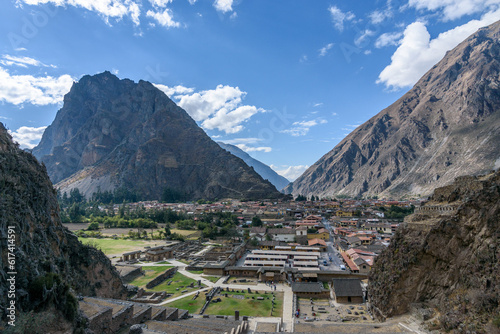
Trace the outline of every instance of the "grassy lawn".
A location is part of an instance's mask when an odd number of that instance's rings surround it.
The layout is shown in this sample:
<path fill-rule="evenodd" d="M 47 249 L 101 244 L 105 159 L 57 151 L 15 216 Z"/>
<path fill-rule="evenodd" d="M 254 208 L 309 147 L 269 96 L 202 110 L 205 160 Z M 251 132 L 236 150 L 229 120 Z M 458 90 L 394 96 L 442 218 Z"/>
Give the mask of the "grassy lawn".
<path fill-rule="evenodd" d="M 203 274 L 203 270 L 186 270 L 192 273 L 200 275 Z"/>
<path fill-rule="evenodd" d="M 230 284 L 247 285 L 257 285 L 257 281 L 256 279 L 248 278 L 243 278 L 237 277 L 239 278 L 230 278 L 227 283 Z M 243 279 L 247 280 L 245 282 L 241 282 L 240 280 L 244 280 Z"/>
<path fill-rule="evenodd" d="M 206 301 L 204 292 L 200 292 L 199 296 L 196 300 L 192 300 L 193 296 L 188 296 L 184 298 L 175 301 L 171 303 L 165 305 L 165 306 L 178 308 L 180 309 L 187 310 L 192 314 L 199 314 L 199 313 L 205 302 Z"/>
<path fill-rule="evenodd" d="M 221 298 L 222 301 L 218 303 L 211 302 L 204 314 L 215 315 L 234 315 L 235 310 L 240 310 L 240 316 L 255 316 L 266 317 L 271 316 L 272 294 L 254 293 L 250 294 L 246 293 L 227 292 L 223 292 L 223 294 L 215 297 L 216 298 Z M 191 314 L 198 314 L 205 302 L 205 294 L 200 292 L 200 296 L 196 300 L 192 300 L 193 296 L 189 296 L 168 304 L 166 306 L 188 310 Z M 276 295 L 274 310 L 272 316 L 275 317 L 282 317 L 283 299 L 283 292 L 277 292 Z M 244 295 L 246 299 L 240 299 L 229 297 L 230 295 Z M 257 300 L 257 297 L 264 297 L 264 300 Z M 224 293 L 228 293 L 228 297 L 225 297 Z M 271 298 L 268 301 L 267 297 Z"/>
<path fill-rule="evenodd" d="M 190 292 L 198 290 L 198 286 L 197 281 L 187 277 L 177 272 L 172 278 L 168 279 L 159 285 L 149 290 L 152 291 L 165 291 L 170 294 L 174 294 L 169 298 L 173 298 L 182 295 L 182 290 L 187 290 Z M 195 288 L 190 288 L 188 287 L 193 281 Z M 170 281 L 174 281 L 170 285 L 166 284 Z M 202 288 L 205 287 L 202 283 Z"/>
<path fill-rule="evenodd" d="M 142 268 L 146 275 L 138 277 L 129 283 L 129 284 L 134 285 L 140 287 L 145 287 L 147 283 L 151 282 L 150 281 L 158 276 L 167 270 L 167 269 L 173 267 L 171 266 L 143 266 Z"/>
<path fill-rule="evenodd" d="M 90 244 L 94 246 L 103 251 L 106 255 L 115 254 L 120 254 L 137 250 L 143 250 L 145 246 L 164 245 L 159 241 L 154 241 L 121 239 L 95 238 L 79 238 L 79 242 L 80 241 L 85 244 Z"/>
<path fill-rule="evenodd" d="M 240 316 L 250 316 L 267 317 L 271 316 L 272 294 L 256 293 L 248 293 L 224 292 L 222 294 L 214 298 L 221 298 L 222 302 L 216 303 L 211 302 L 204 314 L 219 315 L 234 315 L 235 310 L 240 310 Z M 283 292 L 275 292 L 276 296 L 274 310 L 272 314 L 273 317 L 282 317 L 283 301 Z M 246 299 L 239 299 L 231 297 L 231 295 L 244 295 Z M 264 300 L 257 300 L 257 297 L 264 297 Z M 229 297 L 225 297 L 224 293 L 227 293 Z M 256 299 L 252 299 L 253 296 Z"/>
<path fill-rule="evenodd" d="M 214 283 L 215 283 L 222 277 L 218 276 L 208 276 L 202 275 L 202 277 Z"/>
<path fill-rule="evenodd" d="M 198 232 L 197 230 L 187 230 L 171 229 L 171 233 L 176 233 L 181 235 L 185 237 L 187 237 Z"/>

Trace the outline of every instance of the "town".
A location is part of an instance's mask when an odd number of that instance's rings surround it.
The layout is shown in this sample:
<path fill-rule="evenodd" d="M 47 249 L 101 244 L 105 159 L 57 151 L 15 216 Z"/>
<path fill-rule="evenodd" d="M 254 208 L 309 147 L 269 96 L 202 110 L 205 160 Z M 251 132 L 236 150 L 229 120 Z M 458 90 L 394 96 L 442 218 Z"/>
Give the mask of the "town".
<path fill-rule="evenodd" d="M 187 326 L 191 332 L 210 333 L 210 322 L 203 322 L 204 329 L 192 319 L 213 317 L 213 332 L 242 333 L 259 333 L 281 331 L 294 332 L 321 332 L 322 328 L 334 324 L 364 331 L 371 326 L 381 326 L 371 315 L 367 298 L 367 277 L 377 257 L 389 244 L 392 236 L 405 217 L 422 204 L 422 200 L 402 201 L 340 199 L 336 200 L 303 200 L 299 198 L 291 201 L 245 201 L 229 200 L 207 203 L 164 203 L 152 201 L 98 206 L 109 216 L 134 216 L 134 212 L 142 212 L 143 217 L 153 217 L 160 212 L 167 212 L 179 220 L 173 223 L 155 224 L 137 230 L 117 227 L 103 219 L 89 218 L 86 223 L 70 223 L 66 225 L 79 236 L 81 241 L 101 249 L 111 260 L 129 288 L 129 312 L 139 312 L 141 317 L 118 317 L 112 311 L 104 319 L 100 310 L 110 307 L 124 313 L 123 302 L 86 297 L 79 302 L 95 332 L 103 331 L 103 326 L 120 327 L 146 323 L 148 328 L 171 333 L 182 332 Z M 392 332 L 405 332 L 405 327 L 389 322 L 382 325 Z M 217 231 L 229 229 L 223 233 L 202 233 L 207 227 Z M 220 216 L 233 222 L 232 228 L 220 222 Z M 189 318 L 191 322 L 169 321 Z M 206 223 L 211 216 L 212 225 Z"/>

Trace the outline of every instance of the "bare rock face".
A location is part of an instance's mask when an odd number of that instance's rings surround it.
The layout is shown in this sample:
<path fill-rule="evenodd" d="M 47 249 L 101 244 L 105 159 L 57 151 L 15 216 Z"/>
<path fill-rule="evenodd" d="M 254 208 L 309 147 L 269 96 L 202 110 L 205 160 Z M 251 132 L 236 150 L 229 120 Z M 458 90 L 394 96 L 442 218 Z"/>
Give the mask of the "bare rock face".
<path fill-rule="evenodd" d="M 405 218 L 405 224 L 398 229 L 389 246 L 378 258 L 370 273 L 368 290 L 374 313 L 380 318 L 402 314 L 416 308 L 423 314 L 428 313 L 423 319 L 435 318 L 428 324 L 430 328 L 458 333 L 494 333 L 500 330 L 491 320 L 500 321 L 500 206 L 500 171 L 483 176 L 474 176 L 460 177 L 451 185 L 436 189 L 433 195 L 425 205 L 416 209 L 414 214 Z"/>
<path fill-rule="evenodd" d="M 334 149 L 326 154 L 293 183 L 284 189 L 285 193 L 332 197 L 336 195 L 361 196 L 398 197 L 407 195 L 428 196 L 434 188 L 451 183 L 457 176 L 483 174 L 488 171 L 500 167 L 500 52 L 500 22 L 481 29 L 447 54 L 441 61 L 422 77 L 418 83 L 400 99 L 359 127 L 338 144 Z"/>
<path fill-rule="evenodd" d="M 137 83 L 127 79 L 121 80 L 107 71 L 98 75 L 82 77 L 64 98 L 64 106 L 59 111 L 54 121 L 46 130 L 39 145 L 33 149 L 33 154 L 46 164 L 50 179 L 64 192 L 76 187 L 88 197 L 99 189 L 103 191 L 124 187 L 139 194 L 143 199 L 159 199 L 165 189 L 181 192 L 189 199 L 212 199 L 229 197 L 251 199 L 281 197 L 280 193 L 268 182 L 264 180 L 241 160 L 222 149 L 199 128 L 189 115 L 149 82 L 141 81 Z"/>
<path fill-rule="evenodd" d="M 59 209 L 55 191 L 45 169 L 31 154 L 19 149 L 12 141 L 10 136 L 0 122 L 0 296 L 0 324 L 5 318 L 8 301 L 8 283 L 6 279 L 11 276 L 9 272 L 16 271 L 16 307 L 19 314 L 36 309 L 41 303 L 45 303 L 45 309 L 50 309 L 57 300 L 59 310 L 64 310 L 65 306 L 60 304 L 69 301 L 58 299 L 67 285 L 79 294 L 112 298 L 120 298 L 125 296 L 126 292 L 118 273 L 109 260 L 102 252 L 79 242 L 77 238 L 63 226 L 59 218 Z M 14 231 L 15 249 L 8 249 L 8 227 Z M 9 251 L 15 255 L 14 269 L 9 267 Z M 53 289 L 45 289 L 48 285 Z"/>

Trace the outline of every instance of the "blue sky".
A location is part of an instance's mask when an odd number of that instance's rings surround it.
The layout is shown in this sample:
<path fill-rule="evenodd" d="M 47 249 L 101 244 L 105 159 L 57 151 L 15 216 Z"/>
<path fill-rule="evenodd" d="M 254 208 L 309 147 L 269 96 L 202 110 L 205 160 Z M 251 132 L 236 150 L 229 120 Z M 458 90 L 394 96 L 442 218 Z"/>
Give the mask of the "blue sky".
<path fill-rule="evenodd" d="M 288 0 L 7 0 L 0 2 L 0 122 L 5 124 L 22 147 L 30 148 L 37 144 L 45 127 L 52 122 L 66 92 L 81 76 L 109 70 L 121 78 L 150 80 L 188 112 L 213 139 L 235 144 L 291 180 L 329 151 L 351 131 L 400 97 L 449 50 L 478 29 L 500 19 L 500 0 L 360 0 L 356 1 Z"/>

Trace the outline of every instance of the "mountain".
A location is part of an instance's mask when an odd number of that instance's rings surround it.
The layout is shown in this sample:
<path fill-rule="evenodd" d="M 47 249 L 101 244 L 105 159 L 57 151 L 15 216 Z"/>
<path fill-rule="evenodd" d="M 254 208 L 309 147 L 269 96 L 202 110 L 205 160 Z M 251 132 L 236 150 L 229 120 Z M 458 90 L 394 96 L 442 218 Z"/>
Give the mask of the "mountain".
<path fill-rule="evenodd" d="M 353 196 L 376 196 L 383 197 L 422 196 L 430 194 L 434 188 L 448 184 L 460 175 L 484 173 L 500 166 L 500 56 L 500 21 L 490 26 L 479 30 L 451 51 L 436 65 L 423 76 L 411 90 L 393 104 L 357 128 L 345 138 L 331 151 L 327 153 L 294 182 L 284 189 L 285 193 L 326 196 L 344 195 Z"/>
<path fill-rule="evenodd" d="M 286 178 L 278 174 L 272 169 L 268 166 L 261 162 L 253 158 L 248 154 L 239 148 L 233 145 L 220 142 L 217 142 L 222 148 L 241 159 L 249 166 L 253 168 L 263 179 L 267 180 L 277 188 L 275 189 L 281 190 L 291 182 Z"/>
<path fill-rule="evenodd" d="M 373 312 L 380 318 L 390 317 L 414 310 L 426 321 L 430 328 L 442 332 L 465 333 L 500 333 L 500 227 L 500 170 L 487 175 L 478 177 L 470 176 L 460 177 L 451 185 L 437 189 L 425 205 L 416 209 L 414 214 L 406 218 L 404 223 L 396 232 L 389 247 L 378 257 L 370 273 L 368 289 Z"/>
<path fill-rule="evenodd" d="M 12 141 L 4 126 L 0 123 L 0 275 L 0 331 L 2 331 L 10 303 L 14 300 L 17 312 L 16 329 L 27 323 L 36 324 L 37 330 L 23 332 L 41 333 L 50 332 L 45 329 L 61 328 L 67 322 L 76 321 L 78 305 L 75 297 L 69 291 L 70 287 L 75 293 L 93 296 L 116 298 L 125 297 L 126 291 L 116 270 L 107 257 L 100 251 L 92 247 L 84 245 L 61 223 L 56 195 L 45 169 L 32 155 L 18 148 Z M 15 280 L 15 299 L 9 297 L 10 283 L 6 280 L 13 276 Z M 28 317 L 27 313 L 33 310 L 37 312 L 50 312 L 50 317 L 35 314 Z"/>
<path fill-rule="evenodd" d="M 277 198 L 282 195 L 268 182 L 264 180 L 241 160 L 217 146 L 184 110 L 179 107 L 162 92 L 150 83 L 142 80 L 137 83 L 127 79 L 121 80 L 108 71 L 94 76 L 86 75 L 73 85 L 69 93 L 65 95 L 63 107 L 59 110 L 53 123 L 46 129 L 38 146 L 33 149 L 33 154 L 45 164 L 50 178 L 62 192 L 77 188 L 88 197 L 98 190 L 103 191 L 122 189 L 139 194 L 140 199 L 160 199 L 165 192 L 181 199 L 212 199 L 229 197 L 250 199 Z"/>

